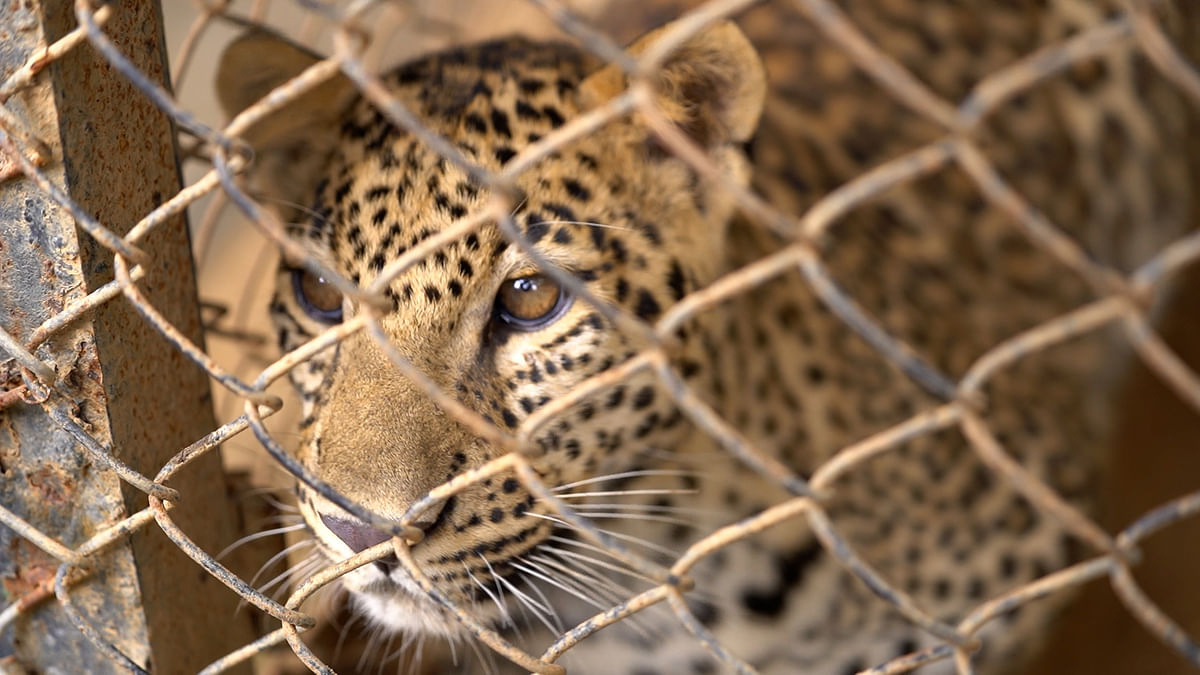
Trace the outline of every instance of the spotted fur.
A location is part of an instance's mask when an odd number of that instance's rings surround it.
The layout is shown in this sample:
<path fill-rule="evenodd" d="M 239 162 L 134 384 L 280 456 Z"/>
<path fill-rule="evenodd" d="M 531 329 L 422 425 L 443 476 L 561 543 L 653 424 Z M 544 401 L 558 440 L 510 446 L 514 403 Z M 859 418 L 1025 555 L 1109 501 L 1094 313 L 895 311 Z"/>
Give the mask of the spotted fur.
<path fill-rule="evenodd" d="M 943 136 L 943 131 L 894 101 L 787 5 L 757 8 L 738 21 L 757 49 L 731 24 L 717 24 L 667 61 L 660 83 L 660 105 L 729 175 L 793 216 L 861 172 Z M 1095 297 L 1084 283 L 1030 241 L 954 167 L 886 192 L 835 223 L 820 248 L 836 282 L 887 329 L 954 378 L 997 343 Z M 592 294 L 650 323 L 690 293 L 782 246 L 782 241 L 739 217 L 728 194 L 705 183 L 633 117 L 559 149 L 517 178 L 522 198 L 512 217 L 540 255 L 582 280 Z M 1190 174 L 1178 146 L 1193 122 L 1144 60 L 1118 49 L 1009 101 L 984 123 L 980 142 L 1004 179 L 1102 261 L 1128 269 L 1191 224 Z M 825 308 L 796 272 L 702 313 L 679 330 L 670 359 L 676 375 L 755 445 L 806 477 L 839 449 L 939 403 Z M 838 478 L 827 502 L 835 524 L 866 562 L 935 615 L 953 621 L 982 601 L 1065 565 L 1081 545 L 977 460 L 958 431 L 945 430 L 916 437 Z M 465 171 L 398 128 L 343 81 L 251 133 L 265 168 L 258 182 L 270 197 L 313 207 L 293 230 L 323 263 L 365 287 L 389 261 L 488 203 L 489 195 Z M 397 350 L 459 401 L 508 430 L 572 386 L 629 360 L 639 346 L 581 298 L 543 329 L 524 333 L 496 322 L 496 292 L 503 281 L 537 271 L 533 261 L 489 223 L 430 256 L 390 284 L 384 330 Z M 564 493 L 611 492 L 570 501 L 642 555 L 666 560 L 708 532 L 786 500 L 787 492 L 732 458 L 685 416 L 654 377 L 643 374 L 589 397 L 540 428 L 534 462 L 544 481 Z M 714 552 L 694 569 L 693 614 L 733 653 L 764 673 L 852 672 L 934 643 L 832 560 L 800 518 Z M 425 539 L 412 552 L 443 595 L 537 653 L 548 643 L 539 624 L 570 627 L 645 584 L 581 542 L 508 474 L 482 482 L 427 515 Z M 293 370 L 292 379 L 303 398 L 301 457 L 320 477 L 375 513 L 396 518 L 429 489 L 499 453 L 456 422 L 396 371 L 369 337 L 360 333 Z M 385 78 L 390 92 L 472 162 L 494 171 L 542 137 L 625 88 L 624 77 L 576 47 L 511 39 L 437 53 L 400 68 Z M 864 31 L 943 96 L 961 101 L 981 77 L 1107 16 L 1109 5 L 1086 0 L 977 2 L 871 0 L 848 8 Z M 1033 354 L 988 381 L 986 422 L 1009 453 L 1073 502 L 1087 507 L 1104 443 L 1106 414 L 1094 415 L 1120 356 L 1102 334 Z M 563 658 L 574 673 L 720 672 L 718 662 L 661 607 L 587 639 Z M 352 573 L 342 581 L 371 620 L 394 629 L 454 635 L 461 628 L 396 566 L 382 563 Z M 222 97 L 232 111 L 243 107 L 314 59 L 268 35 L 256 32 L 234 44 L 223 63 Z M 1011 663 L 1013 647 L 1030 643 L 1055 599 L 994 621 L 980 665 Z M 296 348 L 324 328 L 297 305 L 292 269 L 285 267 L 272 308 L 282 350 Z M 312 534 L 331 560 L 360 548 L 362 529 L 336 533 L 321 516 L 346 517 L 318 495 L 302 489 L 303 511 Z"/>

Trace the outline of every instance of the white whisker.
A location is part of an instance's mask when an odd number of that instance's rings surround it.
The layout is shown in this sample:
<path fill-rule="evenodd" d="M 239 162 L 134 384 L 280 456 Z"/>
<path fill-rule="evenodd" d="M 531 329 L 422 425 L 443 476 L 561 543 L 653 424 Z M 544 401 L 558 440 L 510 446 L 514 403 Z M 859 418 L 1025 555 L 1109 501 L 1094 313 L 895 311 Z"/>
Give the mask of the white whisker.
<path fill-rule="evenodd" d="M 570 558 L 622 574 L 626 575 L 639 580 L 655 583 L 654 579 L 630 569 L 590 556 L 556 547 L 542 546 L 541 549 L 562 556 L 566 556 Z"/>
<path fill-rule="evenodd" d="M 542 220 L 532 224 L 535 225 L 548 225 L 561 224 L 587 226 L 598 228 L 626 231 L 631 231 L 634 229 L 629 227 L 588 221 L 564 220 Z"/>
<path fill-rule="evenodd" d="M 595 528 L 600 532 L 615 539 L 639 545 L 656 552 L 674 558 L 680 555 L 679 551 L 660 545 L 654 542 L 621 532 L 600 528 Z M 564 519 L 553 516 L 528 512 L 527 515 L 557 523 L 566 528 L 579 530 L 574 524 Z"/>
<path fill-rule="evenodd" d="M 543 572 L 532 569 L 524 564 L 511 561 L 509 562 L 513 567 L 522 571 L 551 585 L 601 611 L 608 609 L 609 605 L 604 604 L 571 587 L 564 585 L 564 583 L 552 578 Z M 540 568 L 541 567 L 527 560 L 523 560 L 533 566 Z"/>
<path fill-rule="evenodd" d="M 700 491 L 692 489 L 636 489 L 632 490 L 598 491 L 573 493 L 555 495 L 560 499 L 569 499 L 604 496 L 624 496 L 647 495 L 690 494 L 696 494 Z"/>
<path fill-rule="evenodd" d="M 262 565 L 249 582 L 251 586 L 255 585 L 262 574 L 273 565 L 293 552 L 305 546 L 315 546 L 315 540 L 307 539 L 295 543 L 283 549 L 272 556 Z"/>
<path fill-rule="evenodd" d="M 473 583 L 477 586 L 490 598 L 502 617 L 502 626 L 516 627 L 516 623 L 512 618 L 507 609 L 494 592 L 479 580 L 464 561 L 462 564 L 466 573 Z"/>
<path fill-rule="evenodd" d="M 300 530 L 306 526 L 302 523 L 291 525 L 260 531 L 240 538 L 229 545 L 215 556 L 216 560 L 220 560 L 226 555 L 240 547 L 248 543 L 267 537 L 275 535 Z"/>
<path fill-rule="evenodd" d="M 656 515 L 632 513 L 606 512 L 586 512 L 579 514 L 590 519 L 619 519 L 648 521 L 690 527 L 695 527 L 695 524 L 682 519 Z"/>
<path fill-rule="evenodd" d="M 589 503 L 573 505 L 573 508 L 582 513 L 587 511 L 594 510 L 610 509 L 616 511 L 626 511 L 636 513 L 650 513 L 692 515 L 721 515 L 720 511 L 715 509 L 684 507 L 671 505 L 627 503 L 612 502 L 614 503 Z"/>
<path fill-rule="evenodd" d="M 635 470 L 594 477 L 577 481 L 559 486 L 552 489 L 555 492 L 565 491 L 574 487 L 612 480 L 635 477 L 648 476 L 695 476 L 700 475 L 696 472 L 683 470 Z"/>
<path fill-rule="evenodd" d="M 563 573 L 576 580 L 572 586 L 585 588 L 592 591 L 600 601 L 608 604 L 601 609 L 606 610 L 623 603 L 637 594 L 633 591 L 625 588 L 604 576 L 576 568 L 544 556 L 532 556 L 525 561 L 535 565 L 539 563 Z M 631 616 L 625 619 L 623 623 L 647 638 L 651 638 L 651 632 L 637 617 Z M 568 583 L 568 579 L 560 577 L 562 583 Z M 545 567 L 538 566 L 541 570 L 546 571 Z"/>
<path fill-rule="evenodd" d="M 510 592 L 525 609 L 542 623 L 552 633 L 559 634 L 563 633 L 564 629 L 556 612 L 548 604 L 542 604 L 531 598 L 502 576 L 494 575 L 497 581 L 507 587 Z M 553 625 L 548 617 L 554 617 Z"/>

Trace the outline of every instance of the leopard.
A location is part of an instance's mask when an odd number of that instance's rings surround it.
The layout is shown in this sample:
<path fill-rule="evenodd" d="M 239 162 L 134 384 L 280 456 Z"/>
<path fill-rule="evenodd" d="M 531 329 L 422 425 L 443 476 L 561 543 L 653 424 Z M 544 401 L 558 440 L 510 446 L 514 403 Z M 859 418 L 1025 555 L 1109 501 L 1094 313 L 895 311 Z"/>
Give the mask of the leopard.
<path fill-rule="evenodd" d="M 1184 151 L 1197 120 L 1179 92 L 1129 43 L 1060 68 L 983 114 L 969 137 L 996 172 L 983 187 L 955 161 L 895 183 L 844 211 L 806 245 L 826 272 L 824 291 L 796 264 L 723 298 L 701 302 L 709 290 L 799 240 L 753 214 L 737 191 L 748 191 L 794 223 L 827 197 L 884 163 L 959 136 L 883 87 L 795 4 L 775 1 L 709 23 L 672 47 L 646 79 L 657 115 L 708 161 L 708 173 L 679 154 L 642 110 L 626 112 L 539 155 L 511 177 L 506 212 L 445 243 L 382 285 L 377 335 L 361 330 L 315 352 L 288 373 L 302 404 L 296 459 L 325 486 L 382 518 L 398 521 L 432 490 L 511 451 L 465 423 L 393 364 L 400 357 L 455 403 L 506 434 L 541 414 L 522 454 L 548 492 L 576 514 L 568 519 L 511 470 L 480 480 L 408 517 L 423 536 L 408 550 L 431 586 L 423 587 L 394 556 L 358 568 L 338 580 L 367 622 L 389 632 L 457 640 L 469 635 L 460 613 L 537 655 L 558 636 L 657 584 L 590 536 L 667 567 L 706 536 L 805 497 L 818 501 L 840 543 L 827 547 L 804 516 L 788 518 L 697 554 L 681 609 L 659 603 L 585 637 L 558 661 L 571 673 L 855 673 L 944 643 L 897 610 L 897 595 L 953 626 L 977 606 L 1098 552 L 982 459 L 956 424 L 937 424 L 936 409 L 957 396 L 956 385 L 997 345 L 1097 299 L 1099 291 L 1022 227 L 1021 216 L 984 190 L 1006 185 L 1096 264 L 1128 273 L 1195 225 L 1195 171 Z M 273 205 L 305 259 L 283 259 L 270 309 L 281 351 L 292 352 L 365 308 L 333 281 L 333 273 L 364 289 L 402 255 L 496 203 L 496 176 L 545 139 L 624 94 L 636 75 L 576 42 L 510 37 L 433 52 L 380 75 L 387 97 L 445 144 L 414 131 L 340 74 L 253 125 L 241 137 L 255 151 L 251 182 L 256 197 Z M 1006 456 L 1080 512 L 1094 513 L 1113 416 L 1111 401 L 1130 351 L 1112 330 L 1096 330 L 1021 355 L 984 379 L 974 413 Z M 1101 0 L 856 0 L 841 9 L 862 34 L 945 102 L 968 102 L 986 77 L 1116 16 L 1121 7 Z M 232 117 L 323 60 L 266 29 L 252 29 L 230 44 L 218 67 L 218 98 Z M 1020 667 L 1069 593 L 1060 592 L 1003 613 L 982 625 L 972 663 L 984 673 Z M 308 535 L 329 562 L 343 560 L 391 537 L 340 507 L 326 492 L 301 481 L 296 492 Z M 804 483 L 844 449 L 923 415 L 924 425 L 842 472 L 817 496 Z M 652 329 L 666 317 L 675 323 L 658 344 L 663 364 L 604 379 L 651 347 L 629 319 Z M 666 23 L 631 43 L 630 57 L 653 51 L 678 23 Z M 1200 26 L 1184 6 L 1156 8 L 1172 30 Z M 585 381 L 592 387 L 569 405 L 542 411 Z M 457 665 L 464 673 L 505 667 L 487 658 Z M 670 20 L 680 3 L 659 2 L 650 13 Z M 879 333 L 892 338 L 906 358 L 880 349 Z M 886 587 L 866 583 L 854 568 L 870 570 Z M 698 308 L 682 319 L 670 312 L 688 301 Z M 730 444 L 759 453 L 757 467 Z M 1164 294 L 1139 300 L 1152 312 Z M 921 672 L 947 672 L 945 659 Z"/>

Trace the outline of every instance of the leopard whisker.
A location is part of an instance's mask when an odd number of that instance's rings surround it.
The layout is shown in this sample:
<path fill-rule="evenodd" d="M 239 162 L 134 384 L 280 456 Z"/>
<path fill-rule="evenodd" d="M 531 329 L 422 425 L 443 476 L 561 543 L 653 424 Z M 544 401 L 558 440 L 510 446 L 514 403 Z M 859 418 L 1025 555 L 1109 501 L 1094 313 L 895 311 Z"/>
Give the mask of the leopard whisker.
<path fill-rule="evenodd" d="M 555 625 L 559 630 L 554 631 L 558 634 L 565 632 L 560 616 L 552 604 L 543 592 L 540 587 L 532 583 L 526 585 L 532 592 L 536 593 L 541 602 L 541 606 L 545 607 L 549 615 L 553 617 Z"/>
<path fill-rule="evenodd" d="M 241 537 L 229 545 L 215 556 L 215 559 L 220 560 L 233 551 L 244 545 L 260 539 L 279 534 L 301 530 L 305 527 L 304 522 L 291 525 L 268 529 Z"/>
<path fill-rule="evenodd" d="M 556 496 L 560 499 L 572 499 L 605 496 L 628 496 L 651 495 L 675 495 L 696 494 L 700 491 L 693 489 L 636 489 L 632 490 L 598 491 L 571 493 Z"/>
<path fill-rule="evenodd" d="M 290 582 L 297 577 L 307 577 L 323 564 L 323 558 L 319 552 L 315 552 L 307 558 L 290 568 L 285 570 L 258 589 L 261 593 L 266 593 L 277 586 L 281 587 L 271 597 L 277 597 L 279 592 L 286 586 L 285 582 Z"/>
<path fill-rule="evenodd" d="M 654 583 L 653 579 L 636 571 L 601 559 L 597 557 L 585 555 L 574 551 L 567 550 L 557 547 L 542 545 L 539 550 L 551 552 L 561 556 L 564 556 L 637 579 L 643 581 Z M 551 537 L 550 539 L 558 539 L 568 541 L 560 538 Z"/>
<path fill-rule="evenodd" d="M 388 654 L 391 653 L 392 646 L 396 638 L 397 634 L 393 632 L 388 635 L 387 641 L 382 644 L 382 654 L 378 662 L 376 669 L 376 675 L 382 675 L 383 669 L 388 662 Z"/>
<path fill-rule="evenodd" d="M 611 502 L 613 503 L 589 503 L 574 505 L 574 509 L 584 512 L 594 510 L 612 509 L 618 511 L 628 511 L 632 513 L 642 512 L 647 513 L 690 515 L 722 515 L 717 509 L 684 507 L 671 505 L 627 503 Z"/>
<path fill-rule="evenodd" d="M 604 600 L 620 602 L 637 594 L 634 590 L 615 581 L 608 577 L 581 567 L 567 559 L 556 559 L 539 555 L 529 557 L 530 558 L 568 574 L 583 582 L 598 584 L 595 588 L 597 593 L 605 593 Z"/>
<path fill-rule="evenodd" d="M 609 605 L 604 604 L 573 587 L 566 586 L 565 580 L 558 580 L 553 578 L 540 566 L 522 557 L 522 564 L 512 560 L 510 564 L 516 569 L 545 582 L 601 611 L 607 609 Z M 538 568 L 532 570 L 530 566 Z M 524 563 L 529 563 L 527 567 Z"/>
<path fill-rule="evenodd" d="M 558 634 L 566 632 L 557 613 L 548 603 L 542 604 L 531 598 L 502 576 L 496 575 L 496 580 L 506 586 L 522 607 L 527 615 L 531 615 L 542 623 L 551 633 Z M 553 616 L 553 624 L 549 618 Z"/>
<path fill-rule="evenodd" d="M 594 590 L 595 596 L 602 604 L 601 609 L 605 610 L 622 603 L 638 593 L 617 583 L 608 578 L 585 569 L 580 569 L 569 565 L 564 561 L 559 561 L 543 556 L 532 556 L 526 560 L 531 564 L 541 563 L 547 567 L 538 566 L 544 570 L 549 567 L 572 578 L 571 584 Z M 628 617 L 624 622 L 648 639 L 652 638 L 652 632 L 636 617 Z M 564 583 L 568 583 L 568 579 L 559 577 Z"/>
<path fill-rule="evenodd" d="M 542 545 L 541 550 L 555 553 L 562 556 L 566 556 L 581 563 L 593 565 L 643 581 L 653 584 L 657 583 L 654 579 L 632 570 L 610 562 L 595 556 L 590 556 L 556 547 Z M 601 548 L 587 543 L 560 537 L 551 537 L 547 540 L 579 546 L 592 551 L 612 557 L 611 553 Z M 697 588 L 689 591 L 689 595 L 694 595 L 702 599 L 711 600 L 718 599 L 715 594 Z"/>
<path fill-rule="evenodd" d="M 397 660 L 397 667 L 396 672 L 398 673 L 407 666 L 408 672 L 412 672 L 415 666 L 412 660 L 412 648 L 418 639 L 423 639 L 417 632 L 404 632 L 402 641 L 399 646 L 384 656 L 384 664 L 393 660 Z"/>
<path fill-rule="evenodd" d="M 517 625 L 506 607 L 493 590 L 479 580 L 471 570 L 469 565 L 463 562 L 463 566 L 466 573 L 473 583 L 489 597 L 499 612 L 502 619 L 501 626 L 503 627 L 507 626 L 516 629 Z M 517 630 L 519 636 L 521 631 Z"/>
<path fill-rule="evenodd" d="M 354 611 L 349 621 L 344 624 L 339 632 L 339 636 L 335 644 L 333 655 L 333 660 L 337 661 L 341 655 L 346 639 L 350 633 L 350 629 L 367 616 L 366 614 L 358 611 Z"/>
<path fill-rule="evenodd" d="M 586 511 L 579 514 L 590 519 L 620 519 L 656 522 L 667 524 L 684 526 L 694 528 L 696 525 L 694 523 L 678 518 L 640 513 L 600 512 L 594 512 Z"/>
<path fill-rule="evenodd" d="M 253 587 L 263 573 L 278 561 L 285 558 L 293 552 L 305 546 L 315 546 L 315 541 L 311 539 L 305 539 L 290 545 L 273 555 L 262 565 L 249 582 Z"/>
<path fill-rule="evenodd" d="M 355 668 L 355 672 L 362 672 L 369 661 L 371 656 L 379 646 L 380 637 L 383 633 L 383 625 L 375 625 L 368 628 L 367 642 L 365 647 L 356 663 Z"/>
<path fill-rule="evenodd" d="M 538 225 L 550 225 L 559 224 L 576 225 L 624 231 L 633 231 L 632 227 L 601 223 L 590 221 L 564 220 L 542 220 L 533 224 Z"/>
<path fill-rule="evenodd" d="M 680 552 L 648 540 L 624 533 L 602 528 L 596 528 L 599 532 L 615 539 L 639 545 L 649 550 L 674 558 L 679 556 Z M 527 516 L 548 520 L 568 529 L 579 530 L 576 526 L 568 521 L 558 517 L 528 512 Z"/>
<path fill-rule="evenodd" d="M 613 473 L 572 482 L 552 488 L 552 492 L 561 492 L 575 487 L 613 480 L 646 476 L 684 476 L 696 477 L 702 474 L 698 472 L 672 469 L 645 469 L 643 470 L 635 470 Z"/>

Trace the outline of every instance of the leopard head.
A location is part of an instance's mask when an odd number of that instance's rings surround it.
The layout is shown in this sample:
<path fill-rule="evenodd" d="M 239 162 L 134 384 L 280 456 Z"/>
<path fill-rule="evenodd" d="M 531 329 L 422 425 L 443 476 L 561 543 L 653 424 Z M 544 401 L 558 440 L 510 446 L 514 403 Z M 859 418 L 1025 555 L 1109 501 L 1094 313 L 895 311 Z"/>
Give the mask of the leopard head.
<path fill-rule="evenodd" d="M 491 221 L 438 249 L 387 285 L 390 310 L 379 322 L 391 346 L 442 390 L 502 430 L 514 431 L 526 417 L 589 378 L 618 366 L 635 354 L 639 343 L 583 297 L 575 297 Z M 723 245 L 735 210 L 731 196 L 701 179 L 689 165 L 666 151 L 638 113 L 631 113 L 555 150 L 518 175 L 512 220 L 541 259 L 579 279 L 591 295 L 647 322 L 727 269 Z M 256 190 L 279 210 L 312 257 L 354 283 L 368 286 L 390 261 L 489 204 L 490 192 L 467 171 L 401 128 L 343 78 L 331 80 L 255 126 L 245 134 L 257 153 Z M 315 475 L 349 498 L 384 518 L 398 519 L 430 489 L 503 453 L 446 412 L 400 372 L 370 335 L 359 332 L 293 369 L 290 376 L 304 403 L 299 458 Z M 630 78 L 617 66 L 597 64 L 578 47 L 510 39 L 433 54 L 382 76 L 391 97 L 477 166 L 496 172 L 529 146 L 626 91 Z M 424 511 L 415 522 L 425 533 L 411 553 L 443 597 L 493 623 L 501 612 L 481 599 L 480 577 L 520 580 L 523 559 L 555 532 L 559 524 L 513 475 L 498 475 Z M 737 183 L 749 183 L 749 163 L 741 148 L 755 130 L 765 97 L 765 76 L 756 53 L 739 29 L 725 21 L 681 42 L 651 79 L 659 111 Z M 602 388 L 539 425 L 529 457 L 544 482 L 553 489 L 645 465 L 648 450 L 675 448 L 690 428 L 655 377 L 644 374 Z M 272 34 L 256 30 L 233 43 L 219 65 L 219 98 L 232 115 L 320 60 Z M 458 625 L 400 566 L 383 561 L 351 572 L 341 580 L 371 617 L 393 628 L 454 634 Z M 284 351 L 363 310 L 295 260 L 283 262 L 271 309 Z M 300 502 L 308 527 L 328 558 L 338 560 L 388 538 L 305 487 Z M 701 373 L 708 344 L 685 330 L 675 343 L 671 363 L 687 379 Z M 642 38 L 629 51 L 637 55 L 659 42 L 666 28 Z"/>

